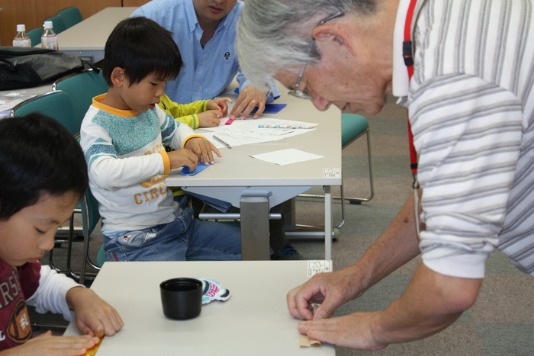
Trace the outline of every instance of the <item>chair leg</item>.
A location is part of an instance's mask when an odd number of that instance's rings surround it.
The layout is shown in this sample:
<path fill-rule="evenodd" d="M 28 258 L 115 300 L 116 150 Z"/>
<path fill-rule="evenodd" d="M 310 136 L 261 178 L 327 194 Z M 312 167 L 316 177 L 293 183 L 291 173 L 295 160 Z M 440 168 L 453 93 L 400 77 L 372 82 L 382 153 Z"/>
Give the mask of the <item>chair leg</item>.
<path fill-rule="evenodd" d="M 345 221 L 345 202 L 348 202 L 350 204 L 359 204 L 370 201 L 374 196 L 373 172 L 372 168 L 371 147 L 369 130 L 365 130 L 366 138 L 368 157 L 369 184 L 369 189 L 370 191 L 368 197 L 344 197 L 344 188 L 343 181 L 340 187 L 340 196 L 332 196 L 332 200 L 340 200 L 341 206 L 341 219 L 339 223 L 333 226 L 339 229 L 344 225 Z M 324 198 L 324 196 L 319 194 L 300 194 L 299 197 L 308 198 Z"/>
<path fill-rule="evenodd" d="M 54 260 L 54 248 L 62 246 L 60 245 L 66 241 L 69 245 L 70 243 L 74 237 L 74 212 L 69 219 L 69 223 L 68 234 L 66 240 L 56 240 L 55 245 L 53 249 L 50 250 L 48 259 L 50 268 L 55 270 L 58 272 L 63 272 L 60 268 L 55 265 Z"/>
<path fill-rule="evenodd" d="M 368 162 L 369 180 L 370 194 L 366 197 L 344 197 L 342 193 L 340 198 L 345 200 L 352 204 L 359 204 L 369 201 L 373 198 L 374 194 L 373 172 L 372 165 L 371 151 L 370 134 L 368 129 L 366 132 L 366 137 L 368 156 Z M 340 191 L 343 192 L 343 190 Z"/>

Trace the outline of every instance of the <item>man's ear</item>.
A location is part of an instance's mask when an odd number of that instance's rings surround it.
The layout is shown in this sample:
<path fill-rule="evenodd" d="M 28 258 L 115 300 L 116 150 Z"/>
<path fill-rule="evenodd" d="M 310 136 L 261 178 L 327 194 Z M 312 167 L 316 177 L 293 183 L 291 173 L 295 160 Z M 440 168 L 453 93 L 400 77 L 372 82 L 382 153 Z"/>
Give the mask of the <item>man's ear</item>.
<path fill-rule="evenodd" d="M 347 26 L 342 23 L 325 23 L 325 24 L 318 26 L 312 31 L 312 35 L 318 44 L 321 42 L 325 42 L 326 45 L 330 40 L 330 44 L 340 46 L 347 47 L 344 49 L 352 52 L 352 44 L 350 40 L 350 35 Z"/>
<path fill-rule="evenodd" d="M 124 69 L 120 67 L 115 67 L 112 72 L 111 75 L 111 80 L 113 84 L 114 87 L 121 87 L 124 85 L 125 79 Z"/>

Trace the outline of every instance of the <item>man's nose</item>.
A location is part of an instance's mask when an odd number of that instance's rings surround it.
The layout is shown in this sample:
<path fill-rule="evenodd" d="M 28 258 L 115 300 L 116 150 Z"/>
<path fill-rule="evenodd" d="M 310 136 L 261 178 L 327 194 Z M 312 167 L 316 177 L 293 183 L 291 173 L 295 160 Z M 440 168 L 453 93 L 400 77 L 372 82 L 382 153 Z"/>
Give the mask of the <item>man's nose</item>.
<path fill-rule="evenodd" d="M 312 98 L 311 100 L 313 104 L 318 110 L 322 111 L 326 111 L 329 107 L 331 103 L 328 101 L 321 98 L 322 97 L 314 96 L 312 94 Z"/>

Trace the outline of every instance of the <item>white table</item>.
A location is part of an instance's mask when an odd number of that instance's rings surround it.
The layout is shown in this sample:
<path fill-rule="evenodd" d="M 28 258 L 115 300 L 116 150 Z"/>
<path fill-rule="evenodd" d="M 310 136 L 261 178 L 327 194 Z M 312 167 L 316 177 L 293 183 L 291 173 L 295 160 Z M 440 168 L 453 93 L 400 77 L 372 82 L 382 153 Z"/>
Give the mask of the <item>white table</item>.
<path fill-rule="evenodd" d="M 91 288 L 117 309 L 125 323 L 124 328 L 114 336 L 104 338 L 96 355 L 195 355 L 199 356 L 218 355 L 252 355 L 256 356 L 269 355 L 335 355 L 335 349 L 332 345 L 324 344 L 317 348 L 299 348 L 298 320 L 291 317 L 287 310 L 286 295 L 289 290 L 302 283 L 315 273 L 332 270 L 331 261 L 235 261 L 231 262 L 106 262 L 93 283 Z M 216 280 L 231 292 L 231 298 L 225 302 L 213 302 L 203 306 L 199 317 L 185 321 L 176 321 L 165 318 L 162 311 L 158 283 L 173 277 L 202 277 Z M 65 335 L 79 334 L 72 322 L 66 330 Z"/>
<path fill-rule="evenodd" d="M 277 114 L 269 114 L 264 116 L 292 120 L 318 123 L 317 129 L 301 135 L 282 140 L 265 143 L 238 146 L 231 149 L 221 148 L 223 157 L 216 160 L 216 164 L 194 176 L 171 175 L 167 179 L 168 186 L 181 186 L 184 190 L 208 196 L 229 202 L 236 207 L 241 208 L 242 254 L 244 260 L 266 260 L 270 258 L 269 251 L 268 213 L 269 209 L 308 190 L 313 186 L 322 186 L 325 192 L 324 213 L 325 260 L 331 260 L 332 224 L 330 187 L 342 184 L 341 171 L 342 164 L 341 143 L 341 127 L 340 112 L 335 106 L 324 112 L 317 111 L 310 101 L 288 96 L 283 88 L 282 97 L 275 102 L 289 104 Z M 251 155 L 279 150 L 293 148 L 323 156 L 322 158 L 283 166 L 265 162 L 251 157 Z"/>
<path fill-rule="evenodd" d="M 50 84 L 40 86 L 31 88 L 18 89 L 12 90 L 0 91 L 0 119 L 10 116 L 13 108 L 18 104 L 37 95 L 45 93 L 52 90 L 52 85 Z"/>
<path fill-rule="evenodd" d="M 128 17 L 138 7 L 108 7 L 82 21 L 79 23 L 58 34 L 58 44 L 61 51 L 79 56 L 87 60 L 91 63 L 98 62 L 104 58 L 104 50 L 106 41 L 114 28 L 120 21 Z"/>

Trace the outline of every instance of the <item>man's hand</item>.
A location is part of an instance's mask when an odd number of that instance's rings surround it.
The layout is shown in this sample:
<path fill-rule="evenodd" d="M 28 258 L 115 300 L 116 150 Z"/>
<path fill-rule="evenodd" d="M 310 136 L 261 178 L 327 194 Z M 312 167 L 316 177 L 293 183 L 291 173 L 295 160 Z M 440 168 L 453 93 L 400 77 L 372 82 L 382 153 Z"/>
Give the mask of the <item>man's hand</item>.
<path fill-rule="evenodd" d="M 290 291 L 287 296 L 288 309 L 291 315 L 296 318 L 305 320 L 329 318 L 339 306 L 358 296 L 364 289 L 364 285 L 357 283 L 360 280 L 358 267 L 355 265 L 339 271 L 333 272 L 316 274 L 304 284 L 297 287 Z M 310 306 L 315 302 L 321 305 L 313 313 Z"/>
<path fill-rule="evenodd" d="M 230 119 L 234 119 L 238 118 L 242 119 L 246 119 L 253 109 L 257 107 L 258 109 L 254 115 L 254 119 L 258 118 L 264 111 L 267 98 L 267 93 L 258 89 L 251 85 L 249 85 L 241 91 L 229 115 Z"/>

